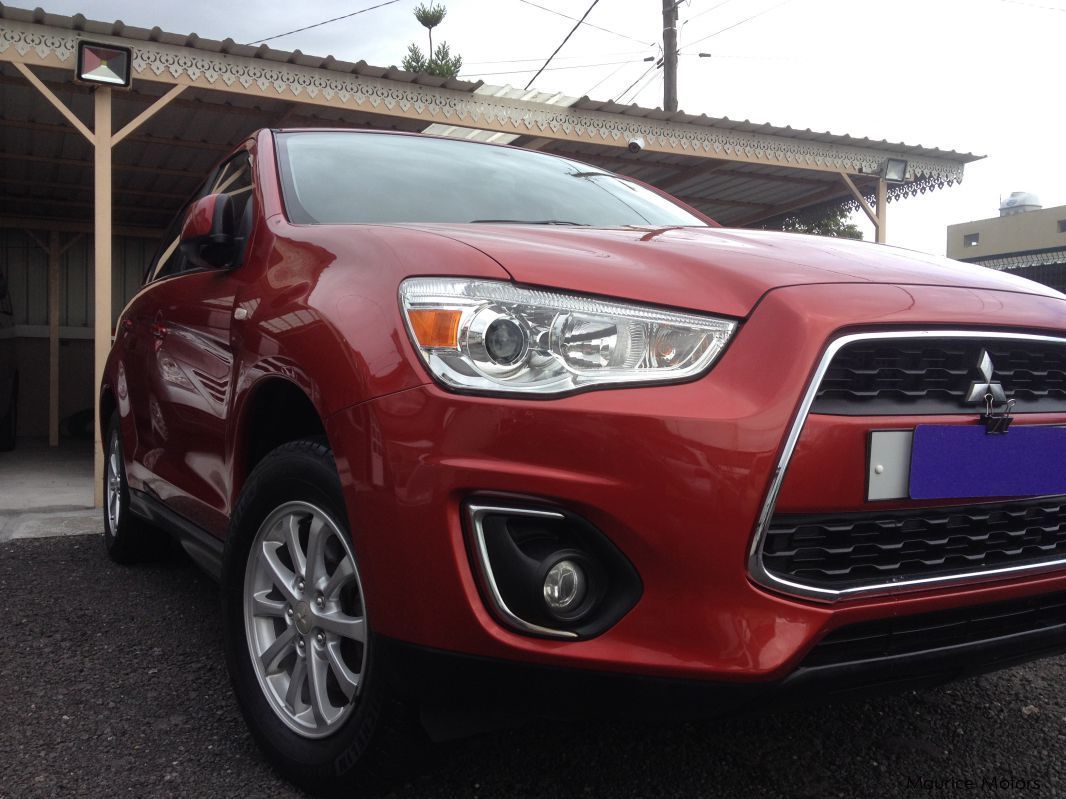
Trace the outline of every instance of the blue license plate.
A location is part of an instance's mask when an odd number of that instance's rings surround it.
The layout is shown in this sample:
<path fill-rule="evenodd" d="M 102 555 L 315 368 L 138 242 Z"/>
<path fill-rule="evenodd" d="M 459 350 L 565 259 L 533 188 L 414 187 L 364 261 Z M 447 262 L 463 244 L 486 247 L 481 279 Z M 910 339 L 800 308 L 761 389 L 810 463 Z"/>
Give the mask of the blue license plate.
<path fill-rule="evenodd" d="M 914 430 L 908 493 L 912 499 L 933 499 L 1032 496 L 1066 494 L 1066 426 L 1014 426 L 1005 434 L 988 434 L 983 423 L 963 426 L 919 425 Z"/>

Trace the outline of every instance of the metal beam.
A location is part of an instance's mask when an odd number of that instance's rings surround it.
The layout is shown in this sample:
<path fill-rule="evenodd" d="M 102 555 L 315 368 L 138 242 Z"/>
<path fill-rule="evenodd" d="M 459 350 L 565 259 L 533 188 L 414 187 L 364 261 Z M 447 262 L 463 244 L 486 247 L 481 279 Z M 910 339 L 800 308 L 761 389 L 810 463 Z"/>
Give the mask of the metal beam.
<path fill-rule="evenodd" d="M 675 195 L 680 200 L 691 205 L 705 204 L 712 205 L 721 205 L 747 208 L 766 209 L 774 209 L 775 205 L 764 203 L 759 203 L 748 201 L 710 197 L 685 196 Z"/>
<path fill-rule="evenodd" d="M 807 195 L 788 205 L 775 208 L 771 211 L 765 211 L 740 219 L 730 224 L 735 227 L 745 227 L 778 216 L 782 215 L 823 202 L 827 202 L 837 199 L 843 200 L 846 194 L 836 185 Z"/>
<path fill-rule="evenodd" d="M 727 162 L 723 161 L 716 161 L 709 163 L 705 161 L 698 165 L 680 168 L 672 175 L 664 180 L 658 181 L 655 185 L 664 191 L 668 191 L 691 180 L 708 175 L 724 167 Z"/>
<path fill-rule="evenodd" d="M 92 234 L 92 226 L 89 222 L 72 221 L 68 219 L 56 219 L 41 217 L 0 216 L 0 229 L 16 229 L 24 231 L 37 230 L 48 232 L 54 230 L 62 232 L 88 234 Z M 134 226 L 115 226 L 112 231 L 114 235 L 122 237 L 156 239 L 161 238 L 165 231 L 163 228 L 140 227 Z"/>
<path fill-rule="evenodd" d="M 58 189 L 65 192 L 82 191 L 91 191 L 93 187 L 91 183 L 80 184 L 26 179 L 12 178 L 5 175 L 0 175 L 0 184 L 37 187 Z M 188 193 L 183 193 L 147 190 L 122 187 L 115 187 L 115 193 L 174 199 L 180 202 L 188 198 Z M 35 198 L 44 201 L 50 201 L 46 197 Z"/>
<path fill-rule="evenodd" d="M 38 197 L 5 193 L 0 198 L 0 202 L 7 201 L 14 201 L 20 205 L 27 204 L 52 205 L 70 207 L 93 208 L 95 202 L 46 197 Z M 167 208 L 142 206 L 114 205 L 115 210 L 132 213 L 155 213 L 172 216 L 178 208 Z M 85 188 L 91 189 L 94 187 L 90 186 Z"/>
<path fill-rule="evenodd" d="M 145 144 L 154 144 L 169 147 L 189 149 L 199 149 L 221 154 L 226 154 L 233 148 L 229 143 L 219 144 L 153 135 L 141 133 L 129 135 L 126 141 Z M 45 132 L 53 132 L 63 134 L 69 134 L 69 128 L 61 124 L 55 124 L 32 121 L 5 120 L 0 121 L 0 127 Z"/>
<path fill-rule="evenodd" d="M 207 170 L 197 171 L 181 170 L 147 166 L 136 164 L 114 164 L 113 169 L 117 171 L 146 173 L 179 177 L 187 177 L 198 181 L 203 179 Z M 68 166 L 89 167 L 94 163 L 92 159 L 60 158 L 56 157 L 27 155 L 0 151 L 0 159 L 46 163 Z"/>

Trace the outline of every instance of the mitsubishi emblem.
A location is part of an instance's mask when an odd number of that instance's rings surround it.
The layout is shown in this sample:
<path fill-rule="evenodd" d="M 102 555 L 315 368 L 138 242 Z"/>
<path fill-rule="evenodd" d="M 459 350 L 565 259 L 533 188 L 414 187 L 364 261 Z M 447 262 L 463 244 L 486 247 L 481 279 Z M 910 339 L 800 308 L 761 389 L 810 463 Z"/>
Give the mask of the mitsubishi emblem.
<path fill-rule="evenodd" d="M 983 377 L 983 381 L 976 381 L 972 382 L 965 400 L 965 404 L 986 404 L 986 400 L 993 405 L 1006 403 L 1007 399 L 1001 383 L 992 379 L 994 375 L 994 366 L 987 350 L 982 349 L 978 361 L 977 367 Z"/>

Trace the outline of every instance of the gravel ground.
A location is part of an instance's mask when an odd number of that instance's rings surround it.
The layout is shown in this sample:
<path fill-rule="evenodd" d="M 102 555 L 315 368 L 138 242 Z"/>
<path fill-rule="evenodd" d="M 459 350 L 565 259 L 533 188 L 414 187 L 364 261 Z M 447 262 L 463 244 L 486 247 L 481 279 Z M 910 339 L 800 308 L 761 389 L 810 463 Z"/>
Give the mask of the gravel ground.
<path fill-rule="evenodd" d="M 0 593 L 4 614 L 0 629 L 0 705 L 6 717 L 0 731 L 0 797 L 292 797 L 301 796 L 273 774 L 251 742 L 232 698 L 222 658 L 216 592 L 212 583 L 187 562 L 123 568 L 110 563 L 97 536 L 18 540 L 0 544 Z M 1066 794 L 1066 700 L 1061 687 L 1066 676 L 1066 657 L 935 689 L 888 698 L 725 722 L 665 726 L 542 724 L 447 745 L 433 769 L 395 788 L 393 797 L 646 797 L 1061 796 Z"/>

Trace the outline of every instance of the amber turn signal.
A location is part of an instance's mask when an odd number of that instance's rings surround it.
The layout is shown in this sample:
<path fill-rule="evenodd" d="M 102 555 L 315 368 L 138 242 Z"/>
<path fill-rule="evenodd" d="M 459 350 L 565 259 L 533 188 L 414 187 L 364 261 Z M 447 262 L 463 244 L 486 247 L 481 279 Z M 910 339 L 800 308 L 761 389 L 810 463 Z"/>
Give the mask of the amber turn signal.
<path fill-rule="evenodd" d="M 410 309 L 408 315 L 412 330 L 421 347 L 444 348 L 458 348 L 458 330 L 462 312 L 458 310 L 430 309 Z"/>

